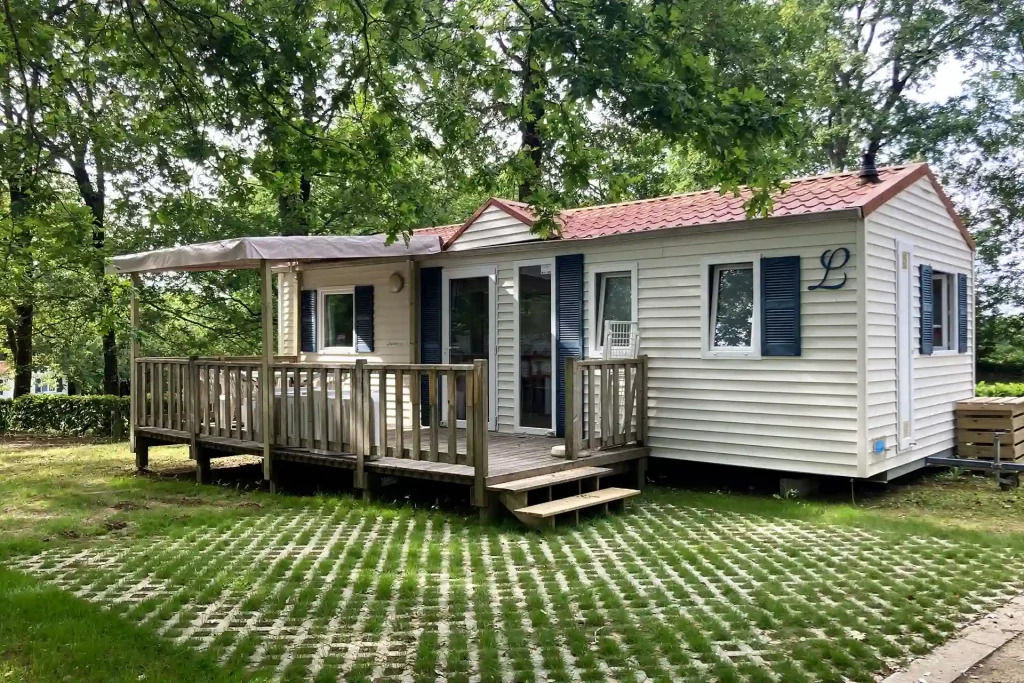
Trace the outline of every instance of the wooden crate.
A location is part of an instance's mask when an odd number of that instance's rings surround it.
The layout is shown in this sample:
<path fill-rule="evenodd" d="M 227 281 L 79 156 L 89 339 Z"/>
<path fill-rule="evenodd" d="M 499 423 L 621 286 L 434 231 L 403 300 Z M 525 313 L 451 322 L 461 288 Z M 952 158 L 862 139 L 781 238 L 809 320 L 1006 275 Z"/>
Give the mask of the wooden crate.
<path fill-rule="evenodd" d="M 1024 397 L 1000 398 L 977 397 L 958 402 L 956 408 L 956 416 L 958 451 L 959 456 L 964 458 L 995 459 L 995 437 L 992 430 L 1001 430 L 1005 432 L 999 439 L 1001 460 L 1016 460 L 1024 457 Z"/>

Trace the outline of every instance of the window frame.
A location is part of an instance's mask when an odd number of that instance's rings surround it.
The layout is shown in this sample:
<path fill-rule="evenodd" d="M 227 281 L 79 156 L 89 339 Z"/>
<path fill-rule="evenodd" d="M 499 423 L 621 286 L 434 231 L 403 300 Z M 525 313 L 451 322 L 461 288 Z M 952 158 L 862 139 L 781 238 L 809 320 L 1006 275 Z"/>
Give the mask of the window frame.
<path fill-rule="evenodd" d="M 356 340 L 356 314 L 354 286 L 326 287 L 317 291 L 317 335 L 320 353 L 338 353 L 355 354 Z M 352 334 L 353 344 L 349 346 L 332 346 L 327 343 L 328 319 L 329 314 L 326 302 L 326 298 L 333 295 L 350 295 L 353 301 L 352 312 Z"/>
<path fill-rule="evenodd" d="M 515 412 L 514 421 L 514 430 L 517 433 L 546 435 L 555 432 L 557 417 L 556 411 L 557 399 L 555 387 L 558 375 L 557 360 L 557 282 L 556 261 L 554 257 L 524 260 L 514 262 L 514 286 L 513 290 L 515 303 L 514 326 L 515 380 L 514 389 Z M 520 304 L 520 269 L 524 267 L 550 265 L 551 281 L 551 306 L 550 323 L 552 378 L 551 407 L 551 423 L 550 428 L 525 427 L 521 425 L 521 393 Z"/>
<path fill-rule="evenodd" d="M 716 256 L 702 260 L 701 267 L 701 357 L 707 359 L 731 358 L 736 359 L 754 359 L 758 360 L 762 359 L 761 338 L 762 312 L 761 289 L 761 253 L 736 253 Z M 743 266 L 749 263 L 751 267 L 753 276 L 753 305 L 750 347 L 714 347 L 711 326 L 717 315 L 718 287 L 717 269 L 728 267 Z"/>
<path fill-rule="evenodd" d="M 943 344 L 933 344 L 932 355 L 951 355 L 959 353 L 959 326 L 957 282 L 958 274 L 951 271 L 941 271 L 933 268 L 932 277 L 933 299 L 933 328 L 938 327 L 943 331 Z M 934 296 L 936 280 L 942 279 L 942 293 L 941 300 Z M 943 323 L 940 327 L 934 324 L 936 311 L 942 310 Z"/>
<path fill-rule="evenodd" d="M 600 325 L 600 316 L 603 311 L 603 296 L 599 286 L 600 276 L 615 273 L 629 273 L 630 277 L 631 303 L 631 322 L 638 322 L 638 288 L 637 263 L 633 261 L 595 264 L 587 267 L 587 287 L 588 293 L 586 330 L 588 354 L 591 358 L 603 358 L 603 339 L 598 333 Z"/>

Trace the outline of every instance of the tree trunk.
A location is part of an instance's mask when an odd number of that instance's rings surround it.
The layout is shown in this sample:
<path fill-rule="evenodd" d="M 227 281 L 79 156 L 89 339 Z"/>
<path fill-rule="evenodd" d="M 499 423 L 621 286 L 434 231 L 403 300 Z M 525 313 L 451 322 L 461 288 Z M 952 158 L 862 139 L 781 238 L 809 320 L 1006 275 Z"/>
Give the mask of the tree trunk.
<path fill-rule="evenodd" d="M 8 179 L 11 219 L 15 229 L 12 241 L 12 250 L 15 258 L 22 257 L 25 261 L 17 289 L 18 298 L 13 304 L 14 314 L 12 324 L 7 325 L 8 343 L 14 364 L 14 376 L 13 397 L 31 394 L 32 385 L 33 353 L 32 347 L 34 315 L 33 280 L 34 269 L 30 248 L 33 234 L 24 221 L 31 209 L 30 205 L 31 197 L 19 178 Z"/>
<path fill-rule="evenodd" d="M 97 250 L 96 267 L 96 275 L 101 286 L 101 305 L 109 310 L 113 308 L 113 296 L 104 271 L 105 264 L 103 251 L 105 246 L 105 178 L 102 168 L 97 168 L 96 176 L 97 182 L 94 187 L 83 158 L 79 158 L 71 166 L 82 200 L 91 211 L 92 219 L 93 247 Z M 120 387 L 115 327 L 111 326 L 103 332 L 102 339 L 103 371 L 103 394 L 118 395 Z"/>
<path fill-rule="evenodd" d="M 13 327 L 12 334 L 14 345 L 12 352 L 15 367 L 14 378 L 13 397 L 17 397 L 31 393 L 32 385 L 33 359 L 32 339 L 33 333 L 34 307 L 32 302 L 15 304 L 15 323 Z"/>
<path fill-rule="evenodd" d="M 279 216 L 282 234 L 288 236 L 304 236 L 309 234 L 308 204 L 311 193 L 311 181 L 305 174 L 300 177 L 300 189 L 298 194 L 290 193 L 278 195 Z"/>
<path fill-rule="evenodd" d="M 520 116 L 519 128 L 521 135 L 521 149 L 526 151 L 532 167 L 523 178 L 518 189 L 518 201 L 527 202 L 540 184 L 543 176 L 544 154 L 544 138 L 539 128 L 540 122 L 545 114 L 544 103 L 541 93 L 540 80 L 542 76 L 532 68 L 532 44 L 528 44 L 526 54 L 521 63 L 520 73 L 522 85 L 522 105 Z"/>

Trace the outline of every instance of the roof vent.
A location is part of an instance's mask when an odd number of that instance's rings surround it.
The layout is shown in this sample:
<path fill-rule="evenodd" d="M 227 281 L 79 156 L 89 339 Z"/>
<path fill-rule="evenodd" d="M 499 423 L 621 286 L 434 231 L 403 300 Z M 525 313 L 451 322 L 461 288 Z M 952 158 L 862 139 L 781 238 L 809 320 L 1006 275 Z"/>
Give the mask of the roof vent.
<path fill-rule="evenodd" d="M 865 152 L 862 156 L 858 177 L 865 183 L 877 183 L 881 182 L 880 177 L 875 162 L 875 154 L 871 152 Z"/>

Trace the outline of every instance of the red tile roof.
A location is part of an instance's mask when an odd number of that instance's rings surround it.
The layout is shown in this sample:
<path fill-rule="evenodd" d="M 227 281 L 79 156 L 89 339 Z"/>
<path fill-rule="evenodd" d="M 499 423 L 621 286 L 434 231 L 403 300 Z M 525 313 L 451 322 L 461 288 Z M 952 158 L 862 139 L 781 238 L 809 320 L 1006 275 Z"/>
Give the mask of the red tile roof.
<path fill-rule="evenodd" d="M 452 224 L 450 225 L 434 226 L 415 229 L 413 234 L 420 235 L 438 235 L 442 240 L 446 240 L 458 230 L 463 224 Z"/>
<path fill-rule="evenodd" d="M 564 210 L 560 214 L 562 239 L 584 239 L 624 233 L 642 232 L 667 228 L 741 222 L 747 219 L 744 203 L 752 196 L 750 190 L 743 190 L 736 196 L 712 190 L 615 204 Z M 879 168 L 880 183 L 862 182 L 856 171 L 790 180 L 786 189 L 773 195 L 772 217 L 817 214 L 862 207 L 874 197 L 896 185 L 900 179 L 913 173 L 920 165 Z"/>
<path fill-rule="evenodd" d="M 562 210 L 557 217 L 561 227 L 557 239 L 584 239 L 670 228 L 742 222 L 747 220 L 744 204 L 751 195 L 750 190 L 741 190 L 738 197 L 712 190 L 627 202 Z M 920 178 L 928 178 L 970 246 L 974 248 L 974 241 L 956 214 L 953 206 L 926 163 L 878 168 L 880 183 L 863 182 L 855 171 L 786 180 L 786 189 L 773 194 L 772 217 L 820 214 L 858 208 L 865 217 Z M 491 198 L 462 224 L 417 230 L 416 234 L 440 234 L 447 249 L 487 207 L 496 206 L 529 225 L 533 225 L 534 215 L 528 204 L 505 199 Z"/>

